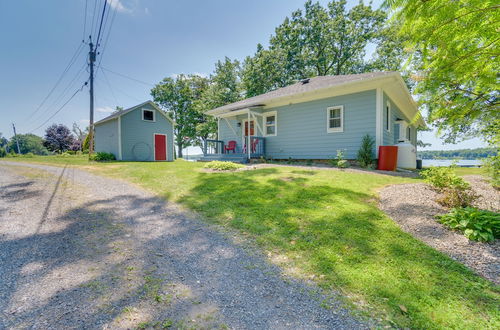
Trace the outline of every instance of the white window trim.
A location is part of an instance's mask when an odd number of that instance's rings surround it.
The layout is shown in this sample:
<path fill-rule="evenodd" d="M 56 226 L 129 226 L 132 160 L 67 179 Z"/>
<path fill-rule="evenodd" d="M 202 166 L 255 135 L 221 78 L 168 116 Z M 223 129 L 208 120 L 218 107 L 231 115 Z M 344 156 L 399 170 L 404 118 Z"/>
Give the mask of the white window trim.
<path fill-rule="evenodd" d="M 332 133 L 343 132 L 344 124 L 344 107 L 343 105 L 340 105 L 336 106 L 329 107 L 326 109 L 327 121 L 327 133 Z M 334 110 L 332 109 L 340 109 L 340 123 L 341 123 L 340 127 L 336 128 L 330 128 L 330 110 Z"/>
<path fill-rule="evenodd" d="M 156 122 L 156 111 L 153 109 L 141 109 L 142 119 L 143 121 L 150 122 Z M 148 120 L 145 120 L 144 117 L 144 111 L 152 111 L 153 113 L 153 119 L 152 121 Z"/>
<path fill-rule="evenodd" d="M 391 104 L 388 100 L 387 102 L 386 107 L 387 112 L 386 114 L 386 118 L 384 118 L 385 122 L 386 126 L 387 124 L 386 130 L 389 132 L 391 132 L 391 125 L 392 123 L 391 118 L 392 113 Z"/>
<path fill-rule="evenodd" d="M 271 112 L 262 113 L 263 119 L 263 130 L 264 136 L 277 136 L 277 111 L 269 111 Z M 266 124 L 267 120 L 266 120 L 268 116 L 273 116 L 275 117 L 275 121 L 274 125 L 268 125 Z M 267 126 L 274 126 L 275 128 L 275 133 L 273 134 L 267 134 Z"/>

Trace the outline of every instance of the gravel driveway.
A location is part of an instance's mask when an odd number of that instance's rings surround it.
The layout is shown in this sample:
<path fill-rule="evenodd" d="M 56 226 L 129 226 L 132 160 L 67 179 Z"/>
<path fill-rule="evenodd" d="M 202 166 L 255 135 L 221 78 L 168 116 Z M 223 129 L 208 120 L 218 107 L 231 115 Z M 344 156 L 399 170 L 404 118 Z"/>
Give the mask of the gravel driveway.
<path fill-rule="evenodd" d="M 371 325 L 359 321 L 340 305 L 339 297 L 326 297 L 311 286 L 282 276 L 278 268 L 268 263 L 260 253 L 197 219 L 194 215 L 127 183 L 97 176 L 69 167 L 61 168 L 38 165 L 0 163 L 0 328 L 31 328 L 38 329 L 87 328 L 98 329 L 143 327 L 272 329 L 341 328 L 366 328 Z"/>

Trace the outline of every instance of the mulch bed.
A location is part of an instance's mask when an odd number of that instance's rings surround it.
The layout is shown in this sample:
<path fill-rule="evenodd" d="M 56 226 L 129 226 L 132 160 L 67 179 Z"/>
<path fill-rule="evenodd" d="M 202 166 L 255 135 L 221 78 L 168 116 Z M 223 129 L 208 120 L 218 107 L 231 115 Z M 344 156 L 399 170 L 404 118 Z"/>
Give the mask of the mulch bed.
<path fill-rule="evenodd" d="M 448 255 L 455 260 L 461 262 L 473 270 L 478 274 L 490 280 L 496 284 L 500 284 L 500 239 L 492 243 L 482 243 L 469 240 L 459 232 L 449 230 L 435 220 L 435 215 L 446 214 L 449 210 L 435 202 L 439 195 L 428 185 L 423 183 L 388 186 L 380 191 L 380 208 L 387 214 L 405 231 L 434 248 Z M 483 177 L 474 175 L 464 177 L 471 185 L 474 191 L 481 196 L 475 203 L 476 207 L 498 212 L 500 208 L 500 192 L 494 189 Z"/>

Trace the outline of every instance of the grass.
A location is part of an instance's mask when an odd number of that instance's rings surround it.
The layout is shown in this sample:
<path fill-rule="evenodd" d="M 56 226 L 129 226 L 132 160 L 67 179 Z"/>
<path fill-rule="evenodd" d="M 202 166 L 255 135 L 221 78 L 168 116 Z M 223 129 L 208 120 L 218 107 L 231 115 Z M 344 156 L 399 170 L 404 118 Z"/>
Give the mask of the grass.
<path fill-rule="evenodd" d="M 180 203 L 204 216 L 207 221 L 238 230 L 245 236 L 250 237 L 276 261 L 289 271 L 301 277 L 313 278 L 326 290 L 335 289 L 347 296 L 349 302 L 367 313 L 397 327 L 436 329 L 445 328 L 475 329 L 498 328 L 500 324 L 498 309 L 500 289 L 471 272 L 468 268 L 401 231 L 397 225 L 377 208 L 377 190 L 385 185 L 416 181 L 412 179 L 343 171 L 311 170 L 290 167 L 274 168 L 227 173 L 206 173 L 202 170 L 203 164 L 181 161 L 170 163 L 132 163 L 128 162 L 90 163 L 83 157 L 66 158 L 50 157 L 36 157 L 17 160 L 55 164 L 73 164 L 101 174 L 129 180 L 167 199 Z M 473 169 L 464 169 L 459 175 L 471 174 Z"/>

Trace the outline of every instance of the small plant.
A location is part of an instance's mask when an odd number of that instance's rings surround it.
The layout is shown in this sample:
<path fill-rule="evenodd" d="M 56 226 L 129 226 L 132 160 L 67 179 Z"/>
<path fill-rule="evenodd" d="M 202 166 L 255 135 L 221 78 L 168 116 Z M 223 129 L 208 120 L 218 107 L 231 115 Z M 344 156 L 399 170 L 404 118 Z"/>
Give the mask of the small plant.
<path fill-rule="evenodd" d="M 7 152 L 6 152 L 5 148 L 1 147 L 0 148 L 0 158 L 6 157 L 7 156 Z"/>
<path fill-rule="evenodd" d="M 451 229 L 461 231 L 470 240 L 485 242 L 490 242 L 500 237 L 500 213 L 493 212 L 470 207 L 463 208 L 453 208 L 448 214 L 437 216 L 438 221 Z"/>
<path fill-rule="evenodd" d="M 433 186 L 435 190 L 443 195 L 436 201 L 441 205 L 449 207 L 466 207 L 471 205 L 478 197 L 472 190 L 469 184 L 455 173 L 453 167 L 432 167 L 421 172 L 421 175 L 425 181 Z"/>
<path fill-rule="evenodd" d="M 287 164 L 292 164 L 293 162 L 292 158 L 290 156 L 287 161 Z"/>
<path fill-rule="evenodd" d="M 309 158 L 306 162 L 307 167 L 308 166 L 312 166 L 313 165 L 313 161 L 310 159 Z"/>
<path fill-rule="evenodd" d="M 29 158 L 33 158 L 35 155 L 31 152 L 29 152 L 25 154 L 21 157 Z"/>
<path fill-rule="evenodd" d="M 237 169 L 245 167 L 244 165 L 227 161 L 211 161 L 205 165 L 205 168 L 214 169 L 212 170 L 221 171 L 233 171 Z"/>
<path fill-rule="evenodd" d="M 341 168 L 345 168 L 349 167 L 349 163 L 348 161 L 344 159 L 344 151 L 341 149 L 339 149 L 338 148 L 336 157 L 330 160 L 330 164 L 333 166 Z"/>
<path fill-rule="evenodd" d="M 366 134 L 362 139 L 361 145 L 359 151 L 358 149 L 357 160 L 358 162 L 361 167 L 366 168 L 370 167 L 373 163 L 373 152 L 375 144 L 375 140 L 368 134 Z"/>
<path fill-rule="evenodd" d="M 111 161 L 116 159 L 114 155 L 115 154 L 104 152 L 96 152 L 89 157 L 90 160 L 95 161 Z"/>

